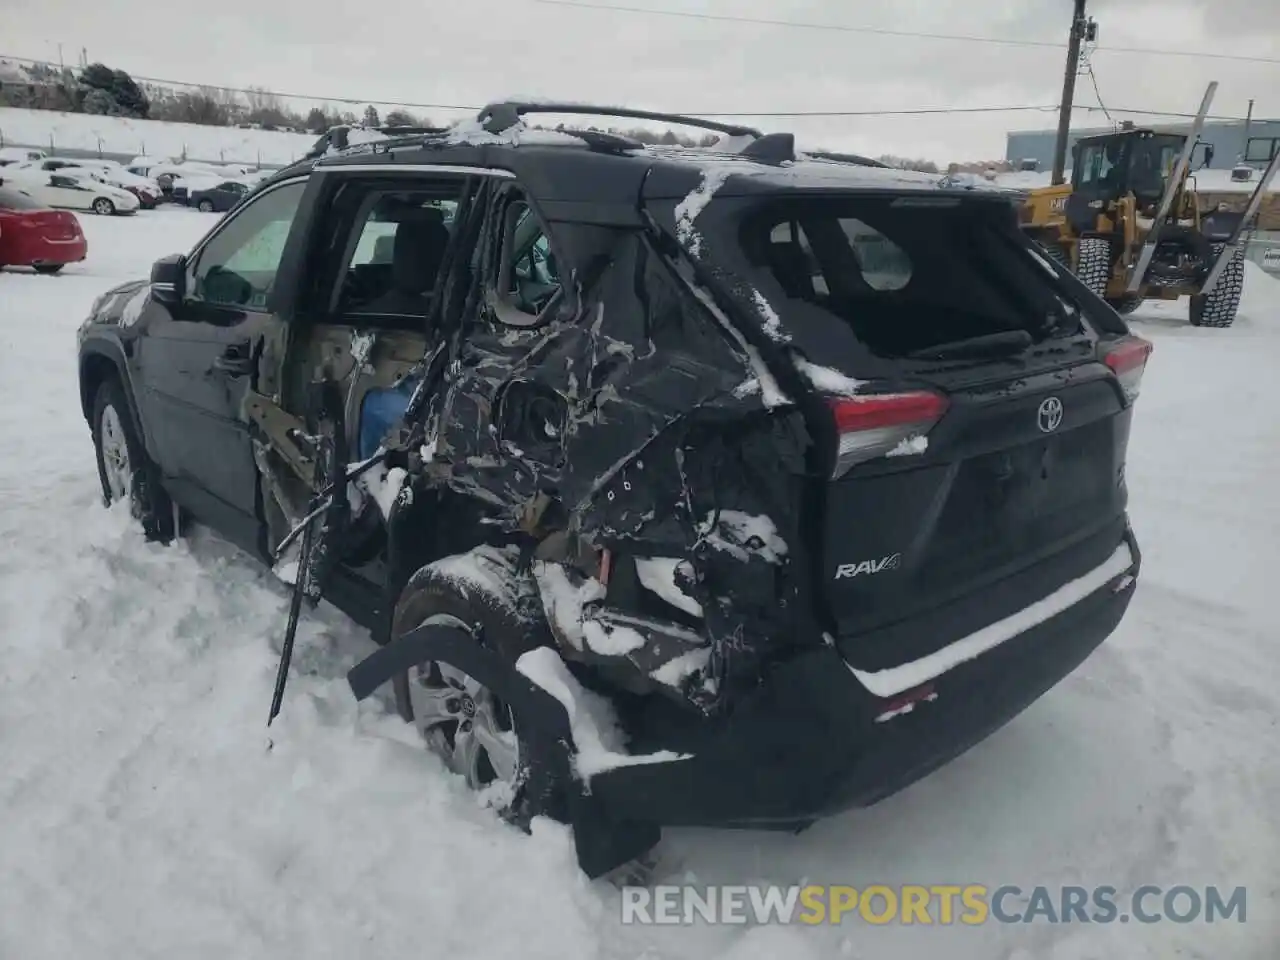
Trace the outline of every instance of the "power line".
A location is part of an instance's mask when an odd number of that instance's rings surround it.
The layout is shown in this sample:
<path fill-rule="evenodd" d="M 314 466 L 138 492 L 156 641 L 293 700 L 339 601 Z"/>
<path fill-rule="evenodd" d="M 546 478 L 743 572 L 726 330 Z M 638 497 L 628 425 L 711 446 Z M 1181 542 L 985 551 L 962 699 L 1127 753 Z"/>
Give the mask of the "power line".
<path fill-rule="evenodd" d="M 912 115 L 1019 112 L 1055 109 L 1054 105 L 1044 106 L 1019 105 L 1007 106 L 952 108 L 947 107 L 837 111 L 770 111 L 756 112 L 734 111 L 681 111 L 686 113 L 710 118 L 719 117 L 760 117 L 764 118 L 901 116 Z M 357 106 L 369 104 L 410 108 L 478 112 L 483 105 L 420 103 L 372 98 L 342 98 L 274 91 L 257 88 L 241 88 L 201 82 L 167 79 L 131 74 L 134 80 L 152 84 L 188 88 L 203 88 L 252 96 L 267 96 L 290 100 L 326 102 Z M 0 59 L 23 63 L 48 65 L 46 61 L 4 55 L 0 55 Z"/>
<path fill-rule="evenodd" d="M 668 10 L 620 5 L 591 3 L 584 0 L 533 0 L 541 4 L 582 9 L 698 20 L 866 34 L 917 39 L 925 39 L 1022 47 L 1064 49 L 1064 44 L 1057 41 L 1037 40 L 903 30 L 853 25 L 794 21 L 720 14 Z M 1182 57 L 1263 63 L 1280 65 L 1280 58 L 1169 49 L 1106 46 L 1097 48 L 1102 52 L 1141 55 Z"/>
<path fill-rule="evenodd" d="M 1028 112 L 1050 112 L 1059 109 L 1057 104 L 1039 105 L 984 106 L 976 107 L 940 107 L 854 110 L 738 111 L 711 111 L 681 110 L 686 114 L 710 118 L 822 118 L 986 114 Z M 348 105 L 381 104 L 387 106 L 426 109 L 443 109 L 476 112 L 482 108 L 478 105 L 439 104 L 366 98 L 344 98 L 282 92 L 255 88 L 231 87 L 215 84 L 148 77 L 132 74 L 134 80 L 173 87 L 203 88 L 241 94 L 276 97 L 282 99 L 338 103 Z M 1111 113 L 1194 119 L 1194 114 L 1147 110 L 1109 108 Z M 0 54 L 0 61 L 49 65 L 46 61 Z M 1210 115 L 1206 119 L 1242 122 L 1243 118 L 1221 115 Z M 1101 107 L 1075 105 L 1075 110 L 1100 111 Z"/>
<path fill-rule="evenodd" d="M 1045 105 L 948 108 L 944 107 L 883 110 L 759 112 L 727 112 L 689 111 L 692 115 L 704 117 L 762 117 L 791 118 L 814 117 L 822 118 L 929 115 L 995 113 L 1036 111 L 1041 112 L 1056 110 L 1056 105 Z"/>
<path fill-rule="evenodd" d="M 1141 116 L 1163 117 L 1187 119 L 1195 119 L 1197 114 L 1163 111 L 1159 111 L 1136 109 L 1128 109 L 1077 104 L 1073 109 L 1094 112 L 1104 112 L 1110 114 L 1125 114 Z M 1240 123 L 1244 122 L 1244 118 L 1240 117 L 1224 115 L 1207 115 L 1204 119 Z"/>
<path fill-rule="evenodd" d="M 1098 82 L 1092 61 L 1092 57 L 1095 47 L 1091 45 L 1086 47 L 1082 55 L 1082 64 L 1090 79 L 1099 106 L 1109 122 L 1115 124 L 1101 96 Z"/>

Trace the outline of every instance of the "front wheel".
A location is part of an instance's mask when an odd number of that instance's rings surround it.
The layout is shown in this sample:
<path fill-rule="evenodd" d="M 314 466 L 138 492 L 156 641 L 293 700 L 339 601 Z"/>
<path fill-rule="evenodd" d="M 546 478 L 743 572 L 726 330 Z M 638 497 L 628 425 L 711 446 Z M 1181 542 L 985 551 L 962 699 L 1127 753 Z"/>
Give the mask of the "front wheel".
<path fill-rule="evenodd" d="M 1117 298 L 1108 298 L 1108 303 L 1122 316 L 1131 314 L 1141 306 L 1143 302 L 1143 297 L 1136 295 Z"/>
<path fill-rule="evenodd" d="M 148 540 L 166 542 L 174 537 L 174 520 L 172 503 L 160 484 L 156 469 L 149 459 L 134 426 L 123 388 L 118 380 L 111 378 L 100 384 L 95 398 L 92 426 L 99 475 L 105 504 L 109 506 L 121 500 L 129 500 L 131 514 L 141 525 Z"/>
<path fill-rule="evenodd" d="M 1082 237 L 1078 242 L 1077 248 L 1076 275 L 1089 289 L 1099 296 L 1104 296 L 1110 279 L 1112 270 L 1111 257 L 1111 245 L 1107 239 L 1098 237 Z"/>
<path fill-rule="evenodd" d="M 116 209 L 114 203 L 109 199 L 105 197 L 100 197 L 93 200 L 92 209 L 95 214 L 106 216 L 114 214 Z"/>
<path fill-rule="evenodd" d="M 55 275 L 63 269 L 64 264 L 40 264 L 32 266 L 36 273 L 44 275 Z"/>
<path fill-rule="evenodd" d="M 1196 294 L 1191 297 L 1189 317 L 1191 325 L 1218 328 L 1226 328 L 1232 325 L 1236 317 L 1242 295 L 1245 275 L 1245 251 L 1242 247 L 1235 250 L 1231 258 L 1226 264 L 1214 290 L 1208 294 Z M 1213 247 L 1213 263 L 1225 248 L 1221 243 Z"/>

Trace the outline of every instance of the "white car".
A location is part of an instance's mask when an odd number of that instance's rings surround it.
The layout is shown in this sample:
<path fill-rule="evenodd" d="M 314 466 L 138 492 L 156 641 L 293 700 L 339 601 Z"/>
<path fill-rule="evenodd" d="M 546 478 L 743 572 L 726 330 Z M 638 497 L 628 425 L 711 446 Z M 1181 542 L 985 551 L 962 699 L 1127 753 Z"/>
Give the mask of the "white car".
<path fill-rule="evenodd" d="M 78 177 L 89 177 L 123 189 L 137 197 L 143 209 L 151 209 L 159 203 L 163 194 L 157 181 L 131 173 L 115 161 L 87 158 L 43 158 L 34 161 L 17 164 L 10 168 L 10 172 L 16 175 L 21 171 L 63 172 Z"/>
<path fill-rule="evenodd" d="M 4 166 L 37 160 L 45 158 L 45 152 L 36 149 L 13 147 L 0 147 L 0 166 Z"/>
<path fill-rule="evenodd" d="M 76 175 L 69 171 L 20 170 L 12 175 L 7 167 L 3 172 L 4 182 L 10 182 L 39 201 L 53 208 L 90 211 L 100 215 L 135 214 L 141 206 L 139 199 L 127 190 L 84 175 Z"/>

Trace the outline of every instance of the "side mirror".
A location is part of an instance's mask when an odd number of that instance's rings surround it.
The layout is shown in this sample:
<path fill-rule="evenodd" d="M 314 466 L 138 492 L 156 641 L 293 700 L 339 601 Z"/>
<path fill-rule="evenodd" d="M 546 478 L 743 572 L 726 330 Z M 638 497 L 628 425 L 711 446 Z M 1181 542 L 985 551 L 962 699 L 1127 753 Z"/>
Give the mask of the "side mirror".
<path fill-rule="evenodd" d="M 150 280 L 152 297 L 160 302 L 174 304 L 181 302 L 185 295 L 185 281 L 187 262 L 185 254 L 173 254 L 157 261 L 153 264 L 150 275 Z"/>

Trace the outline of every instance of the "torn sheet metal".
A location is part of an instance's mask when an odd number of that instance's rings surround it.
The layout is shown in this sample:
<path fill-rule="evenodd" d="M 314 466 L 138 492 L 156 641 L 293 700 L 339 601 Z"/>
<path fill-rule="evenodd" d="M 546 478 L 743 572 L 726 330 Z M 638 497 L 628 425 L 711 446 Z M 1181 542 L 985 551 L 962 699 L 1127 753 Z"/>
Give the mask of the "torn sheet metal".
<path fill-rule="evenodd" d="M 662 556 L 689 562 L 691 576 L 686 608 L 704 616 L 703 631 L 596 605 L 601 587 L 582 580 L 572 564 L 542 563 L 539 581 L 548 616 L 566 652 L 607 668 L 607 661 L 626 661 L 641 685 L 676 688 L 679 695 L 708 709 L 738 686 L 756 683 L 762 663 L 789 632 L 791 612 L 787 541 L 798 536 L 798 483 L 805 474 L 809 434 L 756 351 L 714 303 L 700 300 L 638 233 L 620 234 L 607 267 L 575 311 L 535 329 L 478 324 L 461 337 L 444 386 L 425 408 L 428 427 L 439 425 L 428 471 L 429 480 L 490 506 L 494 522 L 509 531 L 530 530 L 530 505 L 541 502 L 535 527 L 564 529 L 581 541 L 643 557 Z M 741 388 L 753 379 L 768 388 L 755 392 Z"/>

